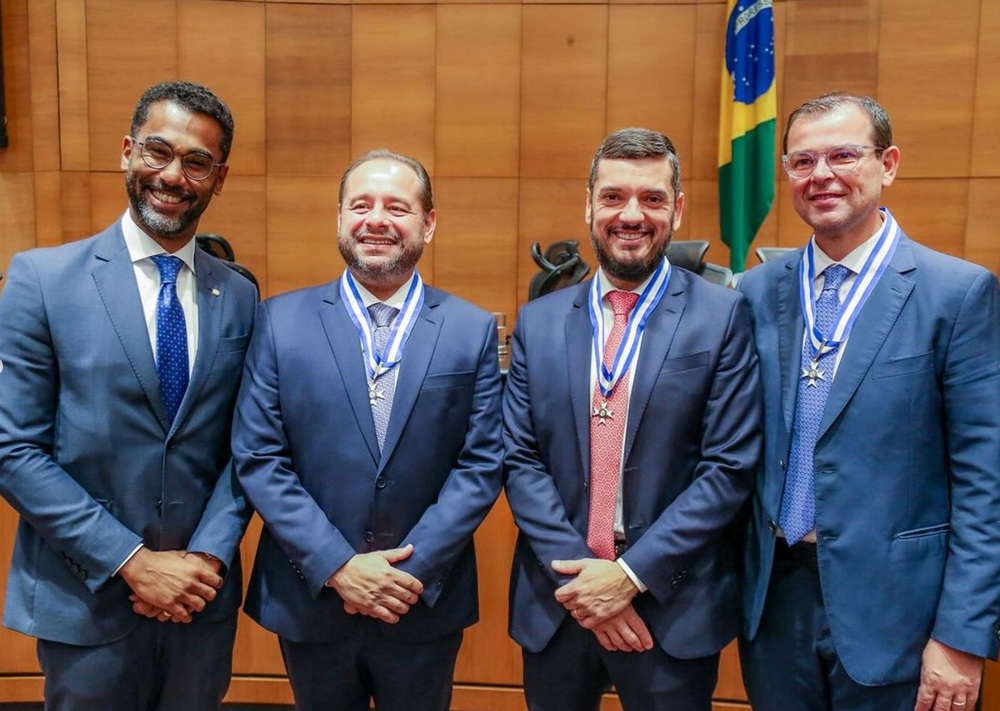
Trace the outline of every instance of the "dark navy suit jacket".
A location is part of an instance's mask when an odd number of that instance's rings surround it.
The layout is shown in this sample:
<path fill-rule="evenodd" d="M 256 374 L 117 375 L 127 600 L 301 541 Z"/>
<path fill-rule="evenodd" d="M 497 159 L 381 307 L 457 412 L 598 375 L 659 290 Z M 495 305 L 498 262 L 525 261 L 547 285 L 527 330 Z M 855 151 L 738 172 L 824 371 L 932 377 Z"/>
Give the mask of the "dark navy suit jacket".
<path fill-rule="evenodd" d="M 378 449 L 359 337 L 335 282 L 271 298 L 260 306 L 234 422 L 234 455 L 241 484 L 265 523 L 249 588 L 246 610 L 254 620 L 283 637 L 296 642 L 334 642 L 369 624 L 402 640 L 423 641 L 462 629 L 478 620 L 477 576 L 472 535 L 493 504 L 501 489 L 500 388 L 496 323 L 488 313 L 430 286 L 402 356 L 383 452 Z M 342 598 L 324 583 L 355 554 L 407 545 L 414 544 L 413 556 L 396 565 L 421 581 L 425 588 L 422 598 L 395 626 L 344 612 Z"/>
<path fill-rule="evenodd" d="M 732 524 L 749 496 L 760 449 L 761 399 L 747 301 L 735 292 L 711 284 L 676 266 L 661 302 L 648 319 L 638 359 L 631 372 L 632 385 L 625 441 L 623 483 L 625 530 L 628 546 L 623 559 L 649 589 L 633 602 L 661 647 L 674 657 L 693 658 L 716 653 L 738 633 L 739 609 Z M 544 649 L 568 612 L 553 598 L 556 588 L 572 580 L 551 570 L 553 559 L 594 558 L 586 543 L 589 503 L 592 335 L 588 306 L 590 281 L 529 303 L 521 311 L 513 337 L 511 365 L 504 400 L 506 493 L 519 529 L 511 581 L 510 633 L 529 652 Z"/>
<path fill-rule="evenodd" d="M 823 597 L 835 648 L 847 672 L 861 684 L 886 684 L 917 678 L 927 637 L 983 657 L 997 656 L 1000 607 L 1000 322 L 997 279 L 983 268 L 933 251 L 902 236 L 894 256 L 857 319 L 832 384 L 815 451 L 817 546 Z M 746 554 L 747 585 L 745 592 L 746 632 L 752 639 L 761 623 L 774 556 L 775 534 L 791 440 L 803 335 L 798 276 L 799 252 L 749 271 L 739 284 L 751 303 L 765 397 L 765 454 L 757 484 Z"/>

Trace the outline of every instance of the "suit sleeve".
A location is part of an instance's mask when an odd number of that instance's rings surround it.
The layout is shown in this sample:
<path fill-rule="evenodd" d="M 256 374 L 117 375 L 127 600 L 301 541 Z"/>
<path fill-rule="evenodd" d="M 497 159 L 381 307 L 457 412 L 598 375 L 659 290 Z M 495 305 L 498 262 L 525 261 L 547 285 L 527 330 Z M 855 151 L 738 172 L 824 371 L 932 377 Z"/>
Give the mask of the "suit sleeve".
<path fill-rule="evenodd" d="M 188 545 L 188 551 L 207 553 L 221 560 L 226 567 L 231 566 L 234 556 L 238 555 L 239 546 L 253 512 L 238 481 L 231 458 L 220 474 L 199 524 Z M 247 281 L 241 298 L 239 319 L 246 324 L 248 333 L 252 333 L 255 305 L 257 301 L 256 288 Z"/>
<path fill-rule="evenodd" d="M 494 320 L 488 319 L 483 337 L 478 364 L 471 416 L 463 448 L 435 503 L 428 508 L 400 545 L 414 544 L 414 554 L 395 566 L 413 575 L 425 585 L 422 600 L 432 608 L 442 590 L 441 582 L 456 559 L 462 552 L 498 497 L 502 484 L 502 449 L 500 411 L 501 384 L 497 355 L 497 328 Z"/>
<path fill-rule="evenodd" d="M 248 350 L 233 423 L 233 456 L 237 478 L 248 498 L 281 548 L 304 577 L 314 595 L 318 596 L 331 576 L 355 554 L 355 550 L 328 518 L 315 500 L 305 488 L 294 470 L 282 419 L 279 365 L 268 301 L 259 306 L 253 337 Z"/>
<path fill-rule="evenodd" d="M 60 382 L 58 356 L 53 342 L 43 286 L 34 266 L 26 255 L 19 255 L 12 261 L 7 284 L 0 299 L 0 482 L 0 493 L 51 547 L 88 573 L 83 583 L 95 593 L 142 542 L 140 536 L 121 523 L 93 498 L 53 457 L 57 424 Z"/>
<path fill-rule="evenodd" d="M 932 637 L 947 645 L 981 657 L 996 658 L 998 651 L 1000 604 L 1000 527 L 996 524 L 1000 505 L 1000 321 L 1000 302 L 996 277 L 984 271 L 972 282 L 956 319 L 948 347 L 943 379 L 946 436 L 950 458 L 949 485 L 951 496 L 950 532 L 948 558 Z"/>
<path fill-rule="evenodd" d="M 672 592 L 675 578 L 699 551 L 719 540 L 741 512 L 751 492 L 761 451 L 762 423 L 762 402 L 756 353 L 751 332 L 751 317 L 745 297 L 740 295 L 729 315 L 729 319 L 702 424 L 701 457 L 689 486 L 671 503 L 633 546 L 623 555 L 623 559 L 661 605 L 668 600 Z"/>
<path fill-rule="evenodd" d="M 550 565 L 553 560 L 572 560 L 595 557 L 585 539 L 570 522 L 563 499 L 543 458 L 533 420 L 528 373 L 527 335 L 530 316 L 522 310 L 512 337 L 510 366 L 503 399 L 503 424 L 506 495 L 517 526 L 529 544 L 542 569 L 556 587 L 572 581 L 576 577 L 557 574 Z M 568 411 L 565 417 L 573 417 Z"/>

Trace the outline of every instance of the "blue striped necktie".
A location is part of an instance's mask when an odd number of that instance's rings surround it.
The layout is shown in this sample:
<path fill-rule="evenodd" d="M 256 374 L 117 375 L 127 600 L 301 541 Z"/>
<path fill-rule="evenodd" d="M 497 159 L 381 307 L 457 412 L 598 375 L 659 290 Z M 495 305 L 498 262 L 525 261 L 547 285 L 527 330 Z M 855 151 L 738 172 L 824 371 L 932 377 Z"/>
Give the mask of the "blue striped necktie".
<path fill-rule="evenodd" d="M 161 394 L 171 424 L 175 418 L 189 382 L 188 344 L 185 316 L 176 291 L 176 280 L 183 263 L 181 259 L 172 256 L 161 255 L 152 257 L 160 273 L 160 288 L 157 301 L 156 314 L 156 364 L 159 377 Z"/>

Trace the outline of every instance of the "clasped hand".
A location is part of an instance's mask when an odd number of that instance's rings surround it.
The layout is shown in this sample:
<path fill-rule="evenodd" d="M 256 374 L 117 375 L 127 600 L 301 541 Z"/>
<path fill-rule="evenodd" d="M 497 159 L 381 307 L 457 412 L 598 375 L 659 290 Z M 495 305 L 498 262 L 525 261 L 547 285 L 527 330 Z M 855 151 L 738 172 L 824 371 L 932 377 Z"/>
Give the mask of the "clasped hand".
<path fill-rule="evenodd" d="M 178 623 L 190 622 L 194 613 L 203 611 L 208 603 L 214 600 L 224 581 L 218 573 L 222 565 L 219 561 L 197 553 L 189 554 L 185 551 L 153 551 L 143 546 L 118 572 L 134 593 L 129 597 L 135 613 L 151 618 Z"/>
<path fill-rule="evenodd" d="M 344 609 L 350 614 L 362 614 L 394 625 L 418 600 L 423 591 L 423 585 L 418 579 L 392 565 L 409 557 L 413 551 L 413 544 L 404 547 L 355 555 L 332 576 L 326 584 L 335 589 L 344 601 Z"/>

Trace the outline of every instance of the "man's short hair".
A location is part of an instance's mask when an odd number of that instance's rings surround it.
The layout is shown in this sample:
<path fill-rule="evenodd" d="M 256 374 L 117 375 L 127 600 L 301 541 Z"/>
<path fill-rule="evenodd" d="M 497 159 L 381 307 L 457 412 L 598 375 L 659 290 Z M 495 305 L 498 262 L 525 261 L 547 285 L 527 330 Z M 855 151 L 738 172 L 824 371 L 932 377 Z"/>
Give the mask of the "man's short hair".
<path fill-rule="evenodd" d="M 681 169 L 679 156 L 671 140 L 664 134 L 644 128 L 631 127 L 618 130 L 607 136 L 597 149 L 592 161 L 588 183 L 588 189 L 592 191 L 596 180 L 600 160 L 634 160 L 650 158 L 667 158 L 671 167 L 672 173 L 671 185 L 675 199 L 681 193 Z"/>
<path fill-rule="evenodd" d="M 171 81 L 156 84 L 147 89 L 139 100 L 132 118 L 131 135 L 135 137 L 140 128 L 146 123 L 151 106 L 162 101 L 167 101 L 183 108 L 189 112 L 203 114 L 215 120 L 220 126 L 223 133 L 219 148 L 221 152 L 221 163 L 226 163 L 232 145 L 234 130 L 234 122 L 229 106 L 205 86 L 187 81 Z"/>
<path fill-rule="evenodd" d="M 410 156 L 385 148 L 379 148 L 367 151 L 355 159 L 344 172 L 340 181 L 338 199 L 338 205 L 342 204 L 347 180 L 352 173 L 363 164 L 375 160 L 390 160 L 404 165 L 412 169 L 418 176 L 420 187 L 420 200 L 425 215 L 434 209 L 434 197 L 430 178 L 426 170 L 420 161 Z"/>
<path fill-rule="evenodd" d="M 874 99 L 868 96 L 841 91 L 828 93 L 804 103 L 789 115 L 783 136 L 782 153 L 788 153 L 788 136 L 793 123 L 800 118 L 808 116 L 821 116 L 847 106 L 855 106 L 869 117 L 873 133 L 873 145 L 880 150 L 893 146 L 893 138 L 891 121 L 884 107 Z"/>

